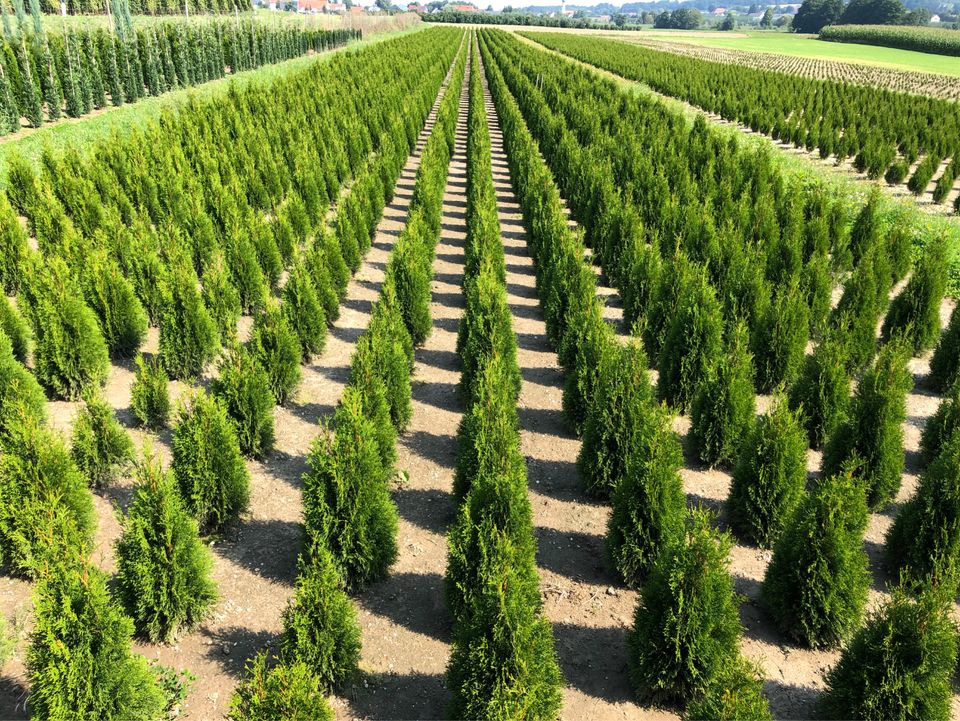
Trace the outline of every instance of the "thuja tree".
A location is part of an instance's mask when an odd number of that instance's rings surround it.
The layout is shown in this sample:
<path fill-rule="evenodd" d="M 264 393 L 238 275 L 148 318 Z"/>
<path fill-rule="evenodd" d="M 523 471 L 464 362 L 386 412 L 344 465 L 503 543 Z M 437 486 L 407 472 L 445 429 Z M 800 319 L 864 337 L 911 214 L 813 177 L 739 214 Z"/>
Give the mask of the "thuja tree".
<path fill-rule="evenodd" d="M 394 298 L 390 294 L 390 288 L 384 287 L 380 298 L 374 305 L 367 331 L 358 342 L 358 351 L 361 344 L 366 343 L 377 350 L 378 370 L 394 427 L 399 433 L 407 427 L 412 413 L 411 402 L 411 375 L 413 347 L 412 342 Z"/>
<path fill-rule="evenodd" d="M 841 338 L 834 333 L 823 339 L 813 353 L 805 358 L 800 376 L 789 391 L 789 407 L 801 415 L 811 445 L 814 449 L 821 447 L 837 426 L 845 420 L 850 400 L 850 375 L 847 369 L 847 350 Z"/>
<path fill-rule="evenodd" d="M 275 406 L 275 400 L 267 373 L 250 351 L 236 345 L 226 353 L 219 364 L 219 374 L 211 386 L 212 392 L 221 402 L 232 420 L 241 452 L 252 457 L 261 458 L 271 450 L 275 439 L 273 414 Z M 294 357 L 299 360 L 299 350 Z"/>
<path fill-rule="evenodd" d="M 733 330 L 725 353 L 714 360 L 696 389 L 692 404 L 690 440 L 694 451 L 701 460 L 709 464 L 729 464 L 735 459 L 740 444 L 754 420 L 755 410 L 755 395 L 753 385 L 753 368 L 752 359 L 747 349 L 747 336 L 745 327 L 739 326 Z"/>
<path fill-rule="evenodd" d="M 606 543 L 608 554 L 618 574 L 627 585 L 635 587 L 648 575 L 662 550 L 682 537 L 685 508 L 685 498 L 679 471 L 683 464 L 682 450 L 678 439 L 670 427 L 670 417 L 663 407 L 650 406 L 647 412 L 649 429 L 643 439 L 637 438 L 625 450 L 624 475 L 612 495 L 612 511 L 608 524 Z"/>
<path fill-rule="evenodd" d="M 773 717 L 770 711 L 768 702 L 763 693 L 763 678 L 761 668 L 739 656 L 736 661 L 726 664 L 711 681 L 705 692 L 695 697 L 688 706 L 683 716 L 685 721 L 734 721 L 739 719 L 753 721 L 772 721 Z"/>
<path fill-rule="evenodd" d="M 397 296 L 405 323 L 416 347 L 421 345 L 430 334 L 432 326 L 430 311 L 431 290 L 430 245 L 427 237 L 429 232 L 421 209 L 416 209 L 410 216 L 403 234 L 398 240 L 390 259 L 387 271 L 396 290 Z"/>
<path fill-rule="evenodd" d="M 627 639 L 631 681 L 638 696 L 645 699 L 659 699 L 686 703 L 707 690 L 711 682 L 738 657 L 738 645 L 742 632 L 738 609 L 739 603 L 728 568 L 729 536 L 717 534 L 706 511 L 691 511 L 681 538 L 663 550 L 642 590 L 635 616 L 634 626 Z"/>
<path fill-rule="evenodd" d="M 199 376 L 214 357 L 219 347 L 219 334 L 215 323 L 204 306 L 192 271 L 181 267 L 173 270 L 169 280 L 169 290 L 160 319 L 159 355 L 164 367 L 170 377 L 176 379 L 187 379 Z"/>
<path fill-rule="evenodd" d="M 300 364 L 302 352 L 298 337 L 283 307 L 275 303 L 268 303 L 267 308 L 255 318 L 248 348 L 253 358 L 265 372 L 273 398 L 277 404 L 284 404 L 300 382 L 301 376 Z"/>
<path fill-rule="evenodd" d="M 147 327 L 147 316 L 130 283 L 123 275 L 118 264 L 103 253 L 92 255 L 86 266 L 84 292 L 87 303 L 97 316 L 103 336 L 112 355 L 116 357 L 128 357 L 136 353 L 146 335 Z"/>
<path fill-rule="evenodd" d="M 202 276 L 202 301 L 218 330 L 219 339 L 223 343 L 229 342 L 236 336 L 236 327 L 242 311 L 240 295 L 230 278 L 222 258 L 218 258 L 213 262 L 207 265 Z"/>
<path fill-rule="evenodd" d="M 181 630 L 194 626 L 208 613 L 216 599 L 216 586 L 211 578 L 212 560 L 210 552 L 200 541 L 198 525 L 185 508 L 172 474 L 163 471 L 158 458 L 147 456 L 138 467 L 136 491 L 126 517 L 122 523 L 122 533 L 116 544 L 118 597 L 139 632 L 152 642 L 173 640 Z"/>
<path fill-rule="evenodd" d="M 939 583 L 944 583 L 956 590 L 956 573 L 960 559 L 960 433 L 955 433 L 937 458 L 924 472 L 917 491 L 901 510 L 886 537 L 885 551 L 889 568 L 912 585 L 921 584 L 929 578 Z"/>
<path fill-rule="evenodd" d="M 361 647 L 361 636 L 356 612 L 344 589 L 342 576 L 330 552 L 321 543 L 313 547 L 308 561 L 301 560 L 293 598 L 283 614 L 283 631 L 280 641 L 280 657 L 287 663 L 302 662 L 313 671 L 323 688 L 330 690 L 339 688 L 357 674 Z"/>
<path fill-rule="evenodd" d="M 912 377 L 906 366 L 909 353 L 903 344 L 892 343 L 885 346 L 872 366 L 860 377 L 848 419 L 837 427 L 824 451 L 822 467 L 823 474 L 832 475 L 840 471 L 844 464 L 857 459 L 858 463 L 856 473 L 864 479 L 869 506 L 876 511 L 895 496 L 900 487 L 904 463 L 903 431 L 902 426 L 906 416 L 906 396 L 912 386 Z"/>
<path fill-rule="evenodd" d="M 358 391 L 348 386 L 334 415 L 334 430 L 323 433 L 315 440 L 308 459 L 309 469 L 303 480 L 303 496 L 305 524 L 311 544 L 326 544 L 343 573 L 349 586 L 357 587 L 383 576 L 395 560 L 397 553 L 397 513 L 389 494 L 388 482 L 371 422 L 364 416 L 362 401 Z"/>
<path fill-rule="evenodd" d="M 334 323 L 339 317 L 339 310 L 341 283 L 345 289 L 350 276 L 349 271 L 335 246 L 329 253 L 326 248 L 327 236 L 318 234 L 306 252 L 304 258 L 305 269 L 313 285 L 318 299 L 324 311 L 325 317 L 328 323 Z M 333 250 L 338 253 L 334 258 L 330 256 Z M 335 260 L 339 260 L 339 265 L 334 269 Z"/>
<path fill-rule="evenodd" d="M 12 354 L 20 363 L 26 363 L 31 345 L 32 339 L 29 327 L 27 323 L 17 310 L 5 296 L 0 295 L 0 332 L 4 333 L 9 341 Z"/>
<path fill-rule="evenodd" d="M 115 479 L 133 460 L 133 443 L 125 430 L 118 422 L 111 407 L 104 399 L 97 397 L 90 397 L 84 403 L 74 420 L 71 441 L 71 454 L 78 467 L 92 486 L 101 487 Z"/>
<path fill-rule="evenodd" d="M 380 373 L 382 363 L 371 336 L 365 335 L 359 342 L 352 358 L 349 385 L 356 390 L 362 405 L 362 412 L 371 425 L 381 458 L 381 465 L 388 476 L 396 462 L 396 429 L 391 418 L 390 408 L 385 393 L 385 387 Z"/>
<path fill-rule="evenodd" d="M 282 292 L 283 302 L 283 311 L 299 340 L 303 362 L 308 362 L 311 357 L 322 352 L 326 341 L 327 326 L 326 315 L 315 287 L 305 264 L 299 258 L 292 267 Z"/>
<path fill-rule="evenodd" d="M 803 494 L 807 476 L 807 438 L 798 414 L 790 410 L 784 398 L 776 398 L 770 411 L 758 419 L 746 436 L 733 471 L 730 491 L 726 504 L 727 515 L 732 529 L 739 538 L 762 547 L 770 547 L 777 540 L 784 525 Z"/>
<path fill-rule="evenodd" d="M 948 595 L 931 589 L 915 600 L 896 588 L 891 598 L 867 620 L 844 650 L 839 662 L 826 675 L 826 690 L 821 699 L 822 714 L 827 718 L 928 719 L 945 721 L 951 718 L 952 679 L 956 670 L 958 629 L 950 614 Z"/>
<path fill-rule="evenodd" d="M 960 430 L 960 383 L 957 383 L 939 405 L 937 410 L 927 423 L 923 430 L 920 441 L 920 451 L 922 463 L 926 465 L 931 463 L 940 455 L 941 451 Z"/>
<path fill-rule="evenodd" d="M 601 353 L 595 397 L 589 408 L 583 432 L 583 442 L 576 462 L 587 493 L 597 497 L 606 497 L 613 493 L 623 479 L 628 452 L 636 444 L 641 444 L 651 427 L 648 421 L 655 413 L 651 410 L 653 393 L 647 372 L 648 362 L 642 347 L 638 342 L 632 341 L 622 346 L 618 343 L 606 343 Z"/>
<path fill-rule="evenodd" d="M 172 471 L 187 509 L 205 532 L 214 532 L 247 508 L 249 497 L 249 475 L 241 454 L 234 426 L 222 404 L 212 396 L 199 392 L 182 404 L 178 410 L 172 441 Z"/>
<path fill-rule="evenodd" d="M 63 560 L 40 579 L 35 594 L 35 623 L 26 662 L 30 689 L 31 714 L 43 719 L 60 719 L 87 718 L 150 721 L 161 717 L 165 704 L 163 694 L 145 659 L 131 652 L 133 625 L 107 591 L 107 575 L 78 558 L 71 557 Z"/>
<path fill-rule="evenodd" d="M 232 721 L 274 721 L 279 718 L 288 721 L 333 721 L 334 713 L 328 702 L 325 689 L 321 688 L 320 681 L 307 664 L 301 662 L 269 664 L 267 655 L 263 652 L 247 663 L 245 677 L 234 693 L 228 717 Z"/>
<path fill-rule="evenodd" d="M 758 391 L 768 394 L 780 385 L 789 386 L 795 379 L 800 370 L 809 333 L 809 309 L 802 288 L 795 282 L 778 288 L 752 335 L 752 348 L 756 362 Z"/>
<path fill-rule="evenodd" d="M 929 243 L 906 286 L 890 305 L 881 330 L 881 339 L 886 342 L 896 335 L 903 335 L 916 355 L 936 345 L 940 331 L 940 305 L 947 288 L 949 268 L 945 238 Z"/>
<path fill-rule="evenodd" d="M 0 330 L 0 449 L 7 431 L 7 424 L 18 416 L 27 415 L 43 420 L 46 416 L 46 399 L 43 391 L 33 374 L 14 357 L 10 342 L 5 333 Z"/>
<path fill-rule="evenodd" d="M 168 386 L 169 382 L 158 356 L 145 357 L 141 355 L 137 357 L 134 381 L 131 390 L 131 409 L 141 425 L 156 430 L 165 426 L 169 419 L 171 409 Z"/>
<path fill-rule="evenodd" d="M 930 373 L 929 380 L 934 389 L 940 392 L 944 392 L 952 385 L 960 380 L 960 303 L 958 303 L 952 313 L 947 327 L 942 334 L 930 362 Z"/>
<path fill-rule="evenodd" d="M 22 284 L 29 251 L 28 237 L 20 222 L 18 215 L 11 206 L 6 193 L 0 193 L 0 287 L 8 294 L 16 293 Z"/>
<path fill-rule="evenodd" d="M 836 475 L 825 477 L 800 503 L 775 544 L 773 558 L 767 569 L 762 588 L 762 599 L 780 631 L 791 640 L 814 647 L 835 646 L 847 637 L 858 625 L 865 605 L 870 579 L 863 539 L 868 517 L 863 486 L 848 469 Z"/>

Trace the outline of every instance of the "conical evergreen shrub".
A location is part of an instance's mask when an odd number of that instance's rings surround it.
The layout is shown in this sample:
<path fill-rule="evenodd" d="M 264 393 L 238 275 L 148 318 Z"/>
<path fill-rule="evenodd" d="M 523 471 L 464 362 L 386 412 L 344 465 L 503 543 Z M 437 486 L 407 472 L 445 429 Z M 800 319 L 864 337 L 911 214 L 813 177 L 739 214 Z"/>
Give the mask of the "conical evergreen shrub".
<path fill-rule="evenodd" d="M 632 341 L 624 345 L 609 343 L 603 347 L 598 372 L 598 382 L 594 399 L 587 414 L 577 465 L 587 493 L 592 496 L 604 498 L 614 493 L 624 477 L 627 455 L 643 452 L 643 443 L 652 431 L 650 419 L 658 415 L 653 411 L 653 393 L 647 372 L 648 365 L 646 356 L 640 343 Z"/>
<path fill-rule="evenodd" d="M 957 661 L 957 625 L 950 617 L 949 606 L 943 594 L 930 590 L 914 600 L 901 590 L 895 590 L 892 596 L 881 608 L 871 615 L 844 650 L 839 662 L 826 675 L 826 690 L 821 698 L 821 712 L 825 718 L 905 719 L 925 719 L 945 721 L 953 717 L 951 707 L 952 683 Z"/>
<path fill-rule="evenodd" d="M 216 587 L 211 578 L 212 560 L 210 552 L 199 540 L 198 525 L 185 509 L 172 475 L 163 471 L 159 459 L 148 455 L 139 465 L 136 490 L 123 525 L 122 535 L 116 543 L 118 598 L 140 633 L 152 642 L 168 642 L 178 636 L 181 630 L 192 627 L 205 617 L 216 600 Z"/>
<path fill-rule="evenodd" d="M 348 386 L 334 415 L 334 430 L 322 433 L 315 441 L 308 460 L 309 470 L 303 478 L 304 517 L 310 545 L 326 544 L 343 573 L 349 587 L 359 587 L 384 575 L 395 560 L 397 553 L 397 512 L 389 493 L 388 482 L 371 422 L 364 416 L 362 399 L 358 390 Z"/>
<path fill-rule="evenodd" d="M 883 506 L 895 496 L 900 487 L 904 463 L 903 431 L 902 425 L 906 418 L 906 396 L 912 386 L 912 377 L 907 368 L 908 347 L 900 342 L 884 346 L 873 365 L 860 378 L 848 419 L 836 428 L 823 453 L 822 471 L 826 475 L 835 475 L 847 463 L 856 459 L 858 463 L 856 473 L 865 480 L 869 508 L 875 510 Z"/>
<path fill-rule="evenodd" d="M 352 360 L 349 381 L 349 385 L 357 390 L 362 406 L 362 412 L 373 428 L 381 460 L 382 467 L 389 476 L 396 462 L 396 441 L 397 433 L 392 421 L 389 404 L 386 397 L 378 354 L 369 334 L 364 334 L 358 342 Z"/>
<path fill-rule="evenodd" d="M 34 611 L 36 620 L 26 661 L 30 690 L 31 714 L 38 718 L 58 719 L 92 718 L 121 721 L 152 721 L 161 717 L 165 706 L 164 698 L 156 679 L 145 660 L 131 651 L 132 623 L 110 597 L 107 587 L 107 577 L 103 572 L 75 557 L 63 559 L 41 578 L 35 592 Z"/>
<path fill-rule="evenodd" d="M 289 664 L 280 662 L 268 668 L 267 654 L 261 653 L 247 663 L 245 678 L 234 693 L 228 718 L 232 721 L 333 721 L 334 713 L 317 678 L 307 664 L 299 662 Z"/>
<path fill-rule="evenodd" d="M 927 465 L 935 461 L 943 449 L 957 433 L 960 428 L 960 383 L 956 383 L 940 404 L 936 412 L 927 422 L 921 435 L 920 444 L 920 454 L 923 465 Z"/>
<path fill-rule="evenodd" d="M 395 429 L 400 433 L 406 428 L 412 415 L 411 398 L 411 382 L 412 342 L 395 302 L 385 290 L 373 308 L 367 332 L 360 342 L 367 342 L 376 349 L 380 365 L 378 371 L 383 382 L 384 392 Z"/>
<path fill-rule="evenodd" d="M 242 312 L 240 295 L 233 284 L 221 258 L 206 267 L 202 280 L 202 301 L 218 331 L 218 336 L 221 343 L 226 343 L 234 339 L 236 335 L 237 324 Z"/>
<path fill-rule="evenodd" d="M 46 417 L 46 398 L 34 375 L 18 361 L 14 358 L 9 340 L 5 334 L 0 330 L 0 450 L 2 450 L 3 440 L 7 433 L 7 424 L 20 415 L 28 415 L 43 421 Z"/>
<path fill-rule="evenodd" d="M 272 450 L 275 438 L 274 427 L 275 398 L 271 389 L 271 381 L 258 360 L 246 349 L 236 346 L 226 352 L 219 365 L 219 374 L 211 386 L 211 390 L 222 404 L 233 422 L 240 450 L 245 455 L 260 459 Z M 299 349 L 294 357 L 296 363 L 299 359 Z"/>
<path fill-rule="evenodd" d="M 736 661 L 723 667 L 709 685 L 705 693 L 694 698 L 688 706 L 683 716 L 684 721 L 772 721 L 773 717 L 770 711 L 767 699 L 763 694 L 763 678 L 760 668 L 739 656 Z"/>
<path fill-rule="evenodd" d="M 171 406 L 169 396 L 167 376 L 157 356 L 145 358 L 141 355 L 137 357 L 134 382 L 131 389 L 131 409 L 141 425 L 156 430 L 165 427 L 169 419 Z"/>
<path fill-rule="evenodd" d="M 357 674 L 361 647 L 361 636 L 356 612 L 344 589 L 343 579 L 331 554 L 321 543 L 312 548 L 309 561 L 301 561 L 293 598 L 283 614 L 283 633 L 280 640 L 280 656 L 287 663 L 303 662 L 314 673 L 323 688 L 330 690 L 339 688 Z"/>
<path fill-rule="evenodd" d="M 111 482 L 132 463 L 134 456 L 133 444 L 128 434 L 115 418 L 113 409 L 103 398 L 91 397 L 86 400 L 74 420 L 71 442 L 71 454 L 77 466 L 92 487 L 102 487 Z"/>
<path fill-rule="evenodd" d="M 193 273 L 182 268 L 172 271 L 169 281 L 169 291 L 160 320 L 159 356 L 166 372 L 172 379 L 188 379 L 198 377 L 219 349 L 219 335 L 217 327 L 203 303 Z"/>
<path fill-rule="evenodd" d="M 274 303 L 269 303 L 266 309 L 255 318 L 248 347 L 250 354 L 266 375 L 274 401 L 278 404 L 283 405 L 296 388 L 301 379 L 300 363 L 302 355 L 301 346 L 296 332 L 286 314 L 286 308 Z"/>
<path fill-rule="evenodd" d="M 334 278 L 324 245 L 324 237 L 317 237 L 311 245 L 304 258 L 304 265 L 312 283 L 318 300 L 321 304 L 327 323 L 334 323 L 339 317 L 339 308 L 340 298 L 338 282 L 340 278 Z M 349 279 L 349 271 L 344 264 L 342 268 L 348 282 Z M 341 257 L 339 262 L 343 262 Z"/>
<path fill-rule="evenodd" d="M 776 399 L 770 411 L 758 419 L 747 434 L 733 471 L 730 491 L 726 504 L 727 514 L 731 528 L 740 540 L 763 547 L 770 547 L 775 543 L 792 512 L 803 495 L 807 476 L 807 438 L 798 414 L 790 410 L 783 397 Z"/>
<path fill-rule="evenodd" d="M 29 252 L 28 236 L 20 223 L 17 212 L 12 208 L 6 193 L 0 193 L 0 290 L 7 294 L 14 294 L 19 290 L 24 278 L 25 268 Z"/>
<path fill-rule="evenodd" d="M 727 350 L 715 360 L 698 386 L 692 403 L 690 439 L 693 450 L 702 461 L 711 465 L 727 465 L 736 458 L 738 449 L 754 420 L 755 412 L 755 395 L 753 387 L 753 371 L 752 358 L 747 349 L 747 334 L 744 326 L 733 329 Z"/>
<path fill-rule="evenodd" d="M 293 266 L 282 292 L 283 304 L 283 311 L 299 340 L 303 362 L 309 362 L 310 358 L 322 352 L 326 343 L 327 323 L 325 313 L 312 280 L 304 263 L 298 260 Z"/>
<path fill-rule="evenodd" d="M 29 327 L 18 311 L 5 296 L 0 295 L 0 331 L 5 334 L 10 344 L 12 354 L 16 360 L 22 364 L 26 363 L 32 341 Z"/>
<path fill-rule="evenodd" d="M 87 303 L 97 316 L 103 337 L 112 356 L 124 358 L 135 354 L 145 338 L 147 329 L 147 316 L 130 283 L 123 275 L 118 264 L 100 252 L 91 258 L 87 267 L 84 293 Z"/>
<path fill-rule="evenodd" d="M 430 265 L 431 254 L 426 237 L 428 233 L 422 210 L 414 210 L 409 217 L 403 234 L 398 240 L 391 255 L 387 270 L 387 274 L 395 290 L 403 318 L 415 346 L 421 346 L 432 330 L 432 319 L 430 313 L 432 271 Z"/>
<path fill-rule="evenodd" d="M 706 691 L 717 676 L 739 656 L 738 644 L 742 633 L 738 609 L 739 603 L 728 568 L 729 536 L 716 534 L 706 511 L 695 510 L 690 513 L 680 539 L 663 549 L 641 591 L 633 628 L 628 637 L 628 658 L 632 684 L 638 696 L 644 699 L 657 699 L 677 701 L 684 704 Z"/>
<path fill-rule="evenodd" d="M 890 341 L 894 336 L 901 335 L 906 339 L 915 355 L 935 346 L 940 334 L 940 306 L 947 288 L 949 267 L 945 240 L 934 240 L 928 244 L 907 285 L 892 302 L 883 323 L 881 337 L 884 342 Z"/>
<path fill-rule="evenodd" d="M 235 428 L 222 404 L 212 396 L 199 392 L 180 405 L 172 439 L 172 470 L 186 508 L 198 522 L 203 532 L 215 532 L 246 509 L 249 498 L 249 475 L 241 454 Z"/>
<path fill-rule="evenodd" d="M 607 552 L 618 574 L 628 586 L 638 587 L 651 570 L 663 549 L 679 540 L 683 533 L 685 498 L 679 471 L 684 462 L 679 440 L 671 429 L 669 415 L 663 407 L 651 406 L 648 411 L 647 430 L 633 439 L 633 443 L 625 449 L 624 476 L 612 494 L 612 512 L 609 519 L 606 542 Z"/>
<path fill-rule="evenodd" d="M 836 335 L 828 335 L 804 361 L 800 376 L 789 391 L 789 405 L 792 410 L 801 414 L 811 446 L 819 449 L 833 433 L 835 428 L 845 421 L 850 401 L 850 376 L 847 366 L 848 353 L 844 344 Z"/>
<path fill-rule="evenodd" d="M 814 647 L 835 646 L 849 636 L 859 623 L 865 606 L 870 579 L 863 539 L 868 517 L 863 484 L 847 469 L 836 475 L 825 477 L 800 503 L 783 530 L 774 547 L 773 559 L 767 569 L 762 588 L 762 599 L 781 633 L 792 641 Z"/>
<path fill-rule="evenodd" d="M 795 379 L 800 371 L 809 334 L 809 310 L 803 291 L 797 283 L 778 288 L 759 321 L 752 337 L 752 347 L 757 373 L 757 388 L 762 393 L 770 393 L 780 385 L 789 386 Z"/>
<path fill-rule="evenodd" d="M 930 363 L 930 383 L 934 390 L 943 393 L 960 380 L 960 303 L 958 303 L 951 314 L 948 326 L 941 335 Z"/>

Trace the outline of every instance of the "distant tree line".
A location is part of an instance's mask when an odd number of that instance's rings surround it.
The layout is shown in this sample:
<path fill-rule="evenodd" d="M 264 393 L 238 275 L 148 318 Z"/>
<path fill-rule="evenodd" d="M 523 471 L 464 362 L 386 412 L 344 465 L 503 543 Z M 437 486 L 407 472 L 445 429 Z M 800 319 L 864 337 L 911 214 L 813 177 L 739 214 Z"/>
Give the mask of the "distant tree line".
<path fill-rule="evenodd" d="M 926 25 L 932 17 L 930 11 L 924 8 L 919 8 L 909 11 L 900 0 L 852 0 L 846 6 L 842 0 L 805 0 L 799 9 L 793 21 L 792 28 L 795 32 L 808 33 L 817 33 L 823 28 L 830 25 Z"/>

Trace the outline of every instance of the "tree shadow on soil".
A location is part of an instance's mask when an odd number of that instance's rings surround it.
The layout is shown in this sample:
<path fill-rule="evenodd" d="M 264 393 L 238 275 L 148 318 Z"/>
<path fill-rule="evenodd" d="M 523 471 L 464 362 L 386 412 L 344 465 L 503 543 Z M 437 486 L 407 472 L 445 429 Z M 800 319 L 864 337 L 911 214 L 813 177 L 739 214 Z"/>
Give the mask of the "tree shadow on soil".
<path fill-rule="evenodd" d="M 231 526 L 223 538 L 212 547 L 217 555 L 270 581 L 292 586 L 296 577 L 298 556 L 303 544 L 303 525 L 292 521 L 251 519 Z"/>
<path fill-rule="evenodd" d="M 635 697 L 629 683 L 627 664 L 627 629 L 620 627 L 607 627 L 595 628 L 563 623 L 554 623 L 553 630 L 557 653 L 563 675 L 568 685 L 588 695 L 614 704 L 634 701 Z"/>
<path fill-rule="evenodd" d="M 391 574 L 354 598 L 360 606 L 373 614 L 386 618 L 410 631 L 449 643 L 451 633 L 451 620 L 445 604 L 443 577 L 436 573 L 414 573 L 403 572 Z"/>
<path fill-rule="evenodd" d="M 224 672 L 237 679 L 242 678 L 247 660 L 268 647 L 275 645 L 278 639 L 277 635 L 266 631 L 255 631 L 246 628 L 233 626 L 214 630 L 204 627 L 199 633 L 210 642 L 206 651 L 206 657 L 220 665 Z"/>
<path fill-rule="evenodd" d="M 27 707 L 28 689 L 21 680 L 4 675 L 0 677 L 0 717 L 6 721 L 25 721 L 29 716 Z"/>
<path fill-rule="evenodd" d="M 449 524 L 453 522 L 455 515 L 452 493 L 435 489 L 421 489 L 403 488 L 393 491 L 392 495 L 399 514 L 405 520 L 423 529 L 439 535 L 443 535 Z"/>
<path fill-rule="evenodd" d="M 375 673 L 365 673 L 357 682 L 345 690 L 344 694 L 349 708 L 348 716 L 353 718 L 378 719 L 389 721 L 400 719 L 445 719 L 449 696 L 443 675 L 416 673 L 407 674 Z"/>
<path fill-rule="evenodd" d="M 610 583 L 614 581 L 606 568 L 605 557 L 604 536 L 580 532 L 561 531 L 552 528 L 536 527 L 535 532 L 538 542 L 537 565 L 573 580 L 595 583 Z"/>

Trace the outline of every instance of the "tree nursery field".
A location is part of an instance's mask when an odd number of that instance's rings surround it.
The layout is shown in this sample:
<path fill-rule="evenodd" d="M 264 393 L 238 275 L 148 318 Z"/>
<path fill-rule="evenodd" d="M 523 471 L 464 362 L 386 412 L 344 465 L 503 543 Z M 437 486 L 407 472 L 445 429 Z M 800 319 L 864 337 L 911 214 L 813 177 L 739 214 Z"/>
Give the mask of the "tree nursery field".
<path fill-rule="evenodd" d="M 235 18 L 174 19 L 34 25 L 20 6 L 0 54 L 0 102 L 6 130 L 0 202 L 0 719 L 297 719 L 951 719 L 960 716 L 957 682 L 960 606 L 960 220 L 921 212 L 918 204 L 956 205 L 960 129 L 953 100 L 791 68 L 768 69 L 591 36 L 441 26 L 361 40 L 358 30 Z M 861 171 L 853 180 L 786 148 L 784 140 Z M 137 122 L 109 121 L 114 109 L 143 99 Z"/>

